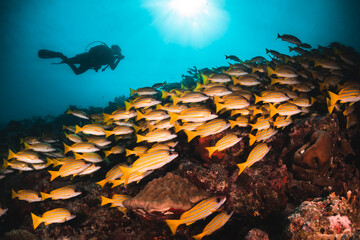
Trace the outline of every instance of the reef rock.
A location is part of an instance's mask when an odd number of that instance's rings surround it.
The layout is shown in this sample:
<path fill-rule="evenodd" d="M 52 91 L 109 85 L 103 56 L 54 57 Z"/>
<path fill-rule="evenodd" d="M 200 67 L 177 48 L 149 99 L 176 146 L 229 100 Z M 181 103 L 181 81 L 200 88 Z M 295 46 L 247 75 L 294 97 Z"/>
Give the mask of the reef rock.
<path fill-rule="evenodd" d="M 155 179 L 148 183 L 140 193 L 133 198 L 123 202 L 123 205 L 128 209 L 130 209 L 142 216 L 149 219 L 164 219 L 166 215 L 181 213 L 189 209 L 197 202 L 209 196 L 208 194 L 191 183 L 187 180 L 170 172 L 163 177 Z"/>
<path fill-rule="evenodd" d="M 301 179 L 310 180 L 319 175 L 324 173 L 329 167 L 331 162 L 332 150 L 332 142 L 331 135 L 326 131 L 319 130 L 314 132 L 311 136 L 311 140 L 305 144 L 295 152 L 292 167 L 295 175 Z"/>
<path fill-rule="evenodd" d="M 290 222 L 286 229 L 285 233 L 286 239 L 349 239 L 357 234 L 356 230 L 359 226 L 353 221 L 354 217 L 354 212 L 351 206 L 350 193 L 348 195 L 348 199 L 340 198 L 333 193 L 326 198 L 325 199 L 317 198 L 311 201 L 304 201 L 288 218 Z"/>

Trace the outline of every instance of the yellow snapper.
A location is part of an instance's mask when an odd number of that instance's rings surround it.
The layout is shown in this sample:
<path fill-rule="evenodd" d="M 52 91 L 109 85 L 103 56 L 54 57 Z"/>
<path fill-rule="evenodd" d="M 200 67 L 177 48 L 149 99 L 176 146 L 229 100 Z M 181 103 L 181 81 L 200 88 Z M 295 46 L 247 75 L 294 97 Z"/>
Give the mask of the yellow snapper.
<path fill-rule="evenodd" d="M 256 77 L 248 75 L 244 75 L 244 76 L 237 77 L 237 78 L 233 76 L 232 78 L 234 86 L 238 84 L 244 86 L 255 86 L 261 84 L 261 83 Z"/>
<path fill-rule="evenodd" d="M 30 151 L 20 151 L 16 153 L 15 153 L 9 149 L 8 160 L 13 158 L 19 161 L 20 161 L 32 164 L 40 163 L 44 163 L 45 162 L 41 159 L 40 159 L 39 155 L 34 152 Z"/>
<path fill-rule="evenodd" d="M 268 67 L 267 66 L 268 77 L 269 77 L 275 74 L 277 77 L 294 78 L 298 76 L 298 74 L 294 71 L 288 68 L 278 68 L 274 70 L 272 68 Z"/>
<path fill-rule="evenodd" d="M 203 233 L 197 234 L 199 235 L 191 236 L 196 240 L 201 240 L 203 237 L 211 234 L 222 227 L 222 226 L 226 224 L 227 222 L 231 217 L 234 211 L 222 211 L 214 217 L 205 227 L 202 232 Z"/>
<path fill-rule="evenodd" d="M 37 202 L 42 201 L 41 197 L 40 197 L 38 192 L 31 190 L 20 190 L 17 192 L 15 192 L 12 188 L 12 199 L 17 198 L 20 200 L 23 200 L 29 202 Z"/>
<path fill-rule="evenodd" d="M 265 91 L 263 92 L 262 92 L 261 96 L 256 96 L 258 95 L 254 94 L 255 96 L 255 104 L 261 101 L 265 103 L 278 103 L 283 102 L 289 100 L 289 97 L 285 94 L 283 92 L 277 91 Z"/>
<path fill-rule="evenodd" d="M 54 223 L 62 223 L 66 221 L 68 221 L 76 217 L 75 215 L 71 215 L 71 214 L 67 209 L 61 208 L 57 208 L 46 212 L 41 216 L 43 217 L 39 217 L 32 213 L 31 214 L 33 222 L 34 229 L 36 229 L 37 228 L 39 224 L 43 223 L 44 221 L 45 225 L 48 225 Z"/>
<path fill-rule="evenodd" d="M 44 200 L 50 198 L 53 200 L 66 199 L 72 198 L 77 196 L 81 194 L 83 192 L 76 192 L 76 186 L 74 185 L 70 185 L 63 187 L 53 190 L 49 193 L 40 192 L 41 196 L 41 199 Z"/>
<path fill-rule="evenodd" d="M 194 131 L 200 126 L 204 124 L 204 122 L 185 122 L 181 125 L 179 124 L 175 124 L 174 128 L 176 133 L 183 130 Z"/>
<path fill-rule="evenodd" d="M 215 211 L 222 206 L 226 199 L 226 197 L 210 197 L 210 198 L 203 200 L 199 203 L 197 204 L 189 210 L 185 212 L 181 215 L 179 220 L 166 220 L 166 222 L 171 230 L 174 235 L 179 225 L 184 224 L 190 225 L 191 224 L 210 215 L 211 214 Z"/>
<path fill-rule="evenodd" d="M 101 166 L 98 166 L 94 164 L 91 164 L 90 166 L 86 168 L 82 171 L 79 173 L 78 174 L 79 176 L 88 175 L 92 174 L 93 173 L 101 168 Z"/>
<path fill-rule="evenodd" d="M 251 134 L 249 134 L 249 144 L 250 146 L 257 141 L 264 141 L 270 138 L 277 133 L 277 130 L 272 129 L 274 128 L 268 128 L 270 129 L 266 129 L 258 131 L 255 136 Z"/>
<path fill-rule="evenodd" d="M 107 157 L 112 154 L 120 154 L 124 152 L 125 152 L 125 148 L 123 146 L 119 145 L 117 145 L 113 146 L 110 150 L 106 151 L 104 151 L 105 157 Z"/>
<path fill-rule="evenodd" d="M 336 94 L 330 91 L 328 91 L 330 98 L 329 106 L 328 107 L 330 115 L 332 111 L 332 110 L 335 105 L 336 101 L 340 101 L 340 103 L 345 103 L 349 102 L 353 103 L 359 101 L 360 99 L 360 88 L 352 87 L 346 87 L 342 89 L 341 89 L 338 94 Z"/>
<path fill-rule="evenodd" d="M 137 182 L 137 183 L 142 179 L 153 172 L 154 171 L 147 171 L 143 173 L 135 172 L 131 173 L 127 182 L 127 184 L 129 184 L 133 182 Z M 108 181 L 113 184 L 112 187 L 113 188 L 122 184 L 125 184 L 125 178 L 123 175 L 119 180 L 115 179 L 115 180 Z"/>
<path fill-rule="evenodd" d="M 217 96 L 219 97 L 227 95 L 232 93 L 232 91 L 228 90 L 226 86 L 212 86 L 214 87 L 206 88 L 203 92 L 204 94 L 208 96 Z"/>
<path fill-rule="evenodd" d="M 237 117 L 235 121 L 233 120 L 229 120 L 230 125 L 231 129 L 235 127 L 235 126 L 242 127 L 246 127 L 250 124 L 247 122 L 249 122 L 248 118 L 244 116 L 241 116 Z"/>
<path fill-rule="evenodd" d="M 105 122 L 109 122 L 111 120 L 127 120 L 131 118 L 136 117 L 136 112 L 134 110 L 126 111 L 128 110 L 118 109 L 111 114 L 107 114 L 103 113 L 104 119 Z"/>
<path fill-rule="evenodd" d="M 227 129 L 230 125 L 226 120 L 222 119 L 214 119 L 200 126 L 194 131 L 192 131 L 184 130 L 188 137 L 188 142 L 192 141 L 191 140 L 197 136 L 205 137 L 211 135 L 219 133 Z"/>
<path fill-rule="evenodd" d="M 89 118 L 86 113 L 85 113 L 82 111 L 78 110 L 74 110 L 68 109 L 66 113 L 67 114 L 71 114 L 77 117 L 84 119 L 89 119 Z"/>
<path fill-rule="evenodd" d="M 86 162 L 82 160 L 70 160 L 68 161 L 62 165 L 58 171 L 47 171 L 51 174 L 51 178 L 50 181 L 54 180 L 57 176 L 66 177 L 71 175 L 75 175 L 74 176 L 78 174 L 84 170 L 92 164 Z"/>
<path fill-rule="evenodd" d="M 169 116 L 167 112 L 163 110 L 159 110 L 153 110 L 146 113 L 142 113 L 139 111 L 137 111 L 137 114 L 136 121 L 140 121 L 139 120 L 144 118 L 149 121 L 154 120 L 162 120 L 168 118 L 169 118 Z"/>
<path fill-rule="evenodd" d="M 224 136 L 224 137 L 217 141 L 217 143 L 212 147 L 206 147 L 209 153 L 209 156 L 210 158 L 214 151 L 222 151 L 233 146 L 238 143 L 241 139 L 241 136 L 239 139 L 236 135 L 232 134 L 228 134 Z"/>
<path fill-rule="evenodd" d="M 277 108 L 272 105 L 271 103 L 269 104 L 270 108 L 270 117 L 272 117 L 276 114 L 278 113 L 280 115 L 285 116 L 289 116 L 297 114 L 301 112 L 301 109 L 300 109 L 294 104 L 286 102 L 278 106 Z"/>
<path fill-rule="evenodd" d="M 163 129 L 157 129 L 153 131 L 148 133 L 144 136 L 137 134 L 137 143 L 144 141 L 151 142 L 162 142 L 170 140 L 176 138 L 177 136 L 176 134 L 172 134 L 169 130 Z"/>
<path fill-rule="evenodd" d="M 36 143 L 31 145 L 26 143 L 24 143 L 25 150 L 32 150 L 38 152 L 52 152 L 56 150 L 56 149 L 52 147 L 49 143 Z"/>
<path fill-rule="evenodd" d="M 221 73 L 214 73 L 207 76 L 205 74 L 201 74 L 201 75 L 203 79 L 203 83 L 206 84 L 210 81 L 215 82 L 221 83 L 230 82 L 231 80 L 229 76 L 229 75 Z"/>
<path fill-rule="evenodd" d="M 248 158 L 247 158 L 246 162 L 238 164 L 237 165 L 239 168 L 240 169 L 238 174 L 240 175 L 244 170 L 246 168 L 251 166 L 255 163 L 262 159 L 270 150 L 271 147 L 269 147 L 264 143 L 260 143 L 255 146 L 249 154 Z"/>
<path fill-rule="evenodd" d="M 223 103 L 217 102 L 215 102 L 216 108 L 216 112 L 218 112 L 223 109 L 230 110 L 238 109 L 242 109 L 247 107 L 251 104 L 246 99 L 240 96 L 235 99 L 227 100 Z"/>
<path fill-rule="evenodd" d="M 111 203 L 111 207 L 124 207 L 122 203 L 126 200 L 131 199 L 131 196 L 126 195 L 114 194 L 112 198 L 107 198 L 103 196 L 101 196 L 101 206 Z"/>
<path fill-rule="evenodd" d="M 173 101 L 173 105 L 177 105 L 179 102 L 186 103 L 190 103 L 201 102 L 206 100 L 209 98 L 206 94 L 199 92 L 187 92 L 189 93 L 185 93 L 179 97 L 175 96 L 171 96 L 171 97 Z"/>
<path fill-rule="evenodd" d="M 82 132 L 86 134 L 101 136 L 105 135 L 105 131 L 103 127 L 101 125 L 97 124 L 87 124 L 86 126 L 80 127 L 76 125 L 75 135 L 76 133 Z"/>
<path fill-rule="evenodd" d="M 50 165 L 51 164 L 40 163 L 42 164 L 31 164 L 15 160 L 8 162 L 5 158 L 3 161 L 3 168 L 5 169 L 9 167 L 9 166 L 13 169 L 21 171 L 28 171 L 39 170 L 44 169 Z"/>
<path fill-rule="evenodd" d="M 124 135 L 133 133 L 134 131 L 135 130 L 131 127 L 127 126 L 116 126 L 115 128 L 110 131 L 105 131 L 106 137 L 108 137 L 112 135 L 116 135 L 116 136 L 120 135 Z"/>
<path fill-rule="evenodd" d="M 163 105 L 160 104 L 156 105 L 156 109 L 159 109 L 164 110 L 168 112 L 179 113 L 184 110 L 188 108 L 185 104 L 180 104 L 174 105 L 171 103 L 167 103 Z"/>
<path fill-rule="evenodd" d="M 279 128 L 283 128 L 291 124 L 292 122 L 292 120 L 290 116 L 278 116 L 273 123 L 274 127 Z"/>
<path fill-rule="evenodd" d="M 148 147 L 144 146 L 137 146 L 136 148 L 135 146 L 133 150 L 127 149 L 126 150 L 126 157 L 131 156 L 129 155 L 134 155 L 139 156 L 145 153 L 148 149 Z"/>
<path fill-rule="evenodd" d="M 70 151 L 77 152 L 77 153 L 94 152 L 101 150 L 94 145 L 94 144 L 87 142 L 77 142 L 79 143 L 75 143 L 71 146 L 69 146 L 64 143 L 64 152 L 65 154 Z"/>
<path fill-rule="evenodd" d="M 74 154 L 76 160 L 82 160 L 82 159 L 88 162 L 96 163 L 101 162 L 103 161 L 102 157 L 98 154 L 96 153 L 92 153 L 88 152 L 90 153 L 85 153 L 81 154 L 75 153 Z"/>
<path fill-rule="evenodd" d="M 269 118 L 265 118 L 265 116 L 262 116 L 257 119 L 257 121 L 253 124 L 248 124 L 252 127 L 251 131 L 256 130 L 254 129 L 261 130 L 270 128 L 270 123 L 271 119 Z"/>
<path fill-rule="evenodd" d="M 154 170 L 160 168 L 166 164 L 170 162 L 178 156 L 179 155 L 175 152 L 170 151 L 166 150 L 159 150 L 143 155 L 133 163 L 132 167 L 127 167 L 119 166 L 119 167 L 122 172 L 125 179 L 125 184 L 127 184 L 130 176 L 132 173 L 137 172 L 141 174 L 147 171 Z"/>
<path fill-rule="evenodd" d="M 157 93 L 156 89 L 155 89 L 151 87 L 143 87 L 141 88 L 137 88 L 139 89 L 135 90 L 131 88 L 130 89 L 130 95 L 138 94 L 139 95 L 153 95 L 157 94 Z"/>
<path fill-rule="evenodd" d="M 191 107 L 180 112 L 180 114 L 174 113 L 169 113 L 171 119 L 170 122 L 172 125 L 175 121 L 180 120 L 182 120 L 188 122 L 202 122 L 213 119 L 219 117 L 215 114 L 212 114 L 211 110 L 207 108 L 203 107 Z"/>
<path fill-rule="evenodd" d="M 158 104 L 162 102 L 160 101 L 159 101 L 152 97 L 145 96 L 141 96 L 137 98 L 131 103 L 125 101 L 125 106 L 127 111 L 133 107 L 135 108 L 150 107 Z"/>
<path fill-rule="evenodd" d="M 121 170 L 120 171 L 119 166 L 124 165 L 124 163 L 120 163 L 122 164 L 118 164 L 111 168 L 107 173 L 104 180 L 102 180 L 96 183 L 102 187 L 104 187 L 104 186 L 106 183 L 121 177 L 123 174 Z"/>
<path fill-rule="evenodd" d="M 75 134 L 67 134 L 65 133 L 66 138 L 75 143 L 80 142 L 82 142 L 82 139 L 79 135 Z"/>

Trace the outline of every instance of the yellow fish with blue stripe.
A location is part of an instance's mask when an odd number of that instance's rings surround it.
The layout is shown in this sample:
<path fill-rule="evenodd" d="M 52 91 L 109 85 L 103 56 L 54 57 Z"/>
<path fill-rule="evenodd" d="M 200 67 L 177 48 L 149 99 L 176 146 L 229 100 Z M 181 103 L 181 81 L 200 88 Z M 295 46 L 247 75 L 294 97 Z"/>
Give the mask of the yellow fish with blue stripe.
<path fill-rule="evenodd" d="M 214 151 L 222 151 L 233 146 L 243 139 L 240 136 L 240 138 L 233 134 L 228 134 L 224 136 L 224 137 L 217 141 L 217 143 L 212 147 L 206 147 L 209 153 L 209 157 L 211 157 Z"/>
<path fill-rule="evenodd" d="M 12 199 L 17 198 L 20 200 L 23 200 L 29 202 L 37 202 L 42 201 L 41 196 L 40 198 L 39 193 L 33 190 L 20 190 L 17 192 L 12 189 Z"/>
<path fill-rule="evenodd" d="M 63 164 L 58 171 L 48 171 L 51 175 L 51 177 L 50 181 L 51 181 L 58 177 L 58 176 L 65 177 L 69 176 L 74 175 L 74 176 L 78 174 L 84 170 L 92 164 L 86 162 L 82 160 L 70 160 Z"/>
<path fill-rule="evenodd" d="M 222 132 L 223 131 L 230 127 L 230 125 L 226 120 L 218 118 L 210 121 L 200 126 L 194 131 L 192 131 L 184 130 L 188 137 L 188 142 L 189 142 L 194 138 L 198 136 L 204 137 Z"/>
<path fill-rule="evenodd" d="M 76 217 L 75 215 L 71 215 L 71 214 L 67 209 L 61 208 L 57 208 L 46 212 L 41 216 L 43 217 L 39 217 L 32 213 L 31 214 L 33 222 L 33 226 L 35 230 L 41 223 L 45 223 L 45 225 L 48 225 L 54 223 L 62 223 L 66 221 L 68 221 Z"/>
<path fill-rule="evenodd" d="M 238 164 L 237 165 L 239 168 L 239 176 L 245 169 L 246 168 L 251 166 L 255 163 L 259 161 L 264 158 L 265 155 L 270 151 L 271 147 L 269 147 L 264 143 L 259 143 L 261 144 L 257 144 L 249 154 L 248 158 L 247 158 L 246 162 Z"/>
<path fill-rule="evenodd" d="M 175 234 L 177 229 L 179 225 L 184 224 L 190 225 L 191 224 L 210 215 L 211 214 L 215 211 L 222 206 L 222 204 L 226 201 L 226 197 L 210 197 L 210 198 L 203 200 L 199 203 L 187 211 L 182 214 L 179 220 L 166 220 L 166 222 L 170 228 L 173 234 Z"/>
<path fill-rule="evenodd" d="M 41 196 L 41 199 L 44 200 L 50 198 L 53 200 L 66 199 L 72 198 L 77 196 L 81 194 L 83 192 L 76 192 L 76 186 L 74 185 L 70 185 L 63 187 L 53 190 L 49 193 L 40 192 Z"/>

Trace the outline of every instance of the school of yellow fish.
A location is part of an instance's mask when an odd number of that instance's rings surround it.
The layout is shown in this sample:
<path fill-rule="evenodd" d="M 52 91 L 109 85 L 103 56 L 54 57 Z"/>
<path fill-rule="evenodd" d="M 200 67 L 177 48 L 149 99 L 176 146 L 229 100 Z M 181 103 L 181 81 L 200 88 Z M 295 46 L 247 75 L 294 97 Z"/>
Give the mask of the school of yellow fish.
<path fill-rule="evenodd" d="M 51 181 L 59 177 L 72 177 L 88 175 L 100 169 L 105 158 L 112 154 L 123 154 L 127 157 L 133 155 L 138 157 L 130 166 L 123 156 L 97 185 L 103 186 L 112 183 L 112 187 L 137 182 L 177 158 L 178 154 L 175 150 L 178 132 L 184 131 L 189 142 L 198 137 L 206 137 L 226 131 L 226 135 L 217 141 L 215 145 L 207 148 L 210 158 L 215 151 L 221 151 L 233 147 L 241 141 L 241 137 L 235 135 L 228 129 L 239 128 L 249 129 L 248 141 L 249 153 L 246 161 L 238 159 L 238 175 L 265 157 L 271 148 L 267 143 L 280 130 L 292 124 L 294 118 L 314 113 L 311 107 L 315 102 L 326 107 L 330 115 L 334 110 L 342 111 L 347 120 L 347 128 L 354 124 L 352 113 L 354 103 L 360 100 L 360 84 L 346 79 L 346 72 L 359 67 L 350 55 L 340 49 L 322 47 L 326 54 L 320 51 L 312 52 L 311 47 L 293 36 L 285 34 L 277 37 L 297 46 L 289 49 L 301 54 L 290 56 L 266 49 L 272 58 L 270 62 L 260 56 L 247 61 L 240 61 L 226 67 L 199 72 L 197 86 L 192 89 L 184 87 L 162 92 L 153 87 L 145 87 L 130 91 L 131 95 L 125 106 L 111 113 L 96 114 L 89 116 L 81 111 L 68 109 L 67 113 L 86 120 L 88 124 L 81 126 L 63 126 L 64 133 L 67 138 L 62 152 L 52 147 L 53 139 L 42 139 L 35 137 L 27 137 L 22 140 L 24 147 L 20 152 L 9 149 L 8 159 L 4 160 L 2 172 L 9 168 L 21 171 L 33 171 L 53 167 L 48 171 Z M 182 214 L 178 220 L 166 220 L 172 233 L 176 234 L 177 227 L 181 224 L 189 225 L 208 216 L 222 207 L 226 200 L 226 196 L 213 196 L 200 202 Z M 11 197 L 30 202 L 73 198 L 82 194 L 76 191 L 76 185 L 68 185 L 47 193 L 24 189 L 13 191 Z M 62 207 L 43 213 L 41 217 L 31 213 L 34 229 L 41 224 L 63 223 L 76 217 Z M 222 209 L 206 226 L 200 234 L 192 237 L 199 240 L 222 227 L 229 219 L 234 212 L 230 209 Z M 125 195 L 114 195 L 111 199 L 101 196 L 101 206 L 109 204 L 125 213 L 126 209 L 121 202 L 132 197 Z M 131 139 L 136 139 L 136 146 L 130 149 L 120 142 Z M 7 209 L 0 209 L 0 216 L 5 213 Z M 235 56 L 226 57 L 235 60 Z"/>

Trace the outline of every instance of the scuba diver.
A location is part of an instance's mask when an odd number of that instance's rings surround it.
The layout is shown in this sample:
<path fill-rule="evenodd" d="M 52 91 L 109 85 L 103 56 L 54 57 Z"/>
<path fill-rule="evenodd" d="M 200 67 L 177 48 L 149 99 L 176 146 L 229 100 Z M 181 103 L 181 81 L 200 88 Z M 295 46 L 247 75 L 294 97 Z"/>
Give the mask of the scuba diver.
<path fill-rule="evenodd" d="M 104 64 L 105 66 L 102 71 L 106 70 L 109 66 L 113 70 L 117 67 L 118 63 L 125 57 L 121 53 L 121 48 L 117 45 L 112 45 L 109 48 L 105 43 L 101 42 L 101 44 L 91 48 L 87 51 L 88 46 L 97 42 L 92 42 L 85 48 L 85 52 L 77 55 L 71 58 L 66 57 L 60 52 L 56 52 L 44 49 L 40 49 L 38 52 L 38 56 L 43 59 L 54 58 L 59 58 L 63 60 L 59 63 L 53 63 L 56 64 L 67 64 L 73 71 L 77 75 L 81 74 L 85 72 L 90 69 L 93 69 L 97 72 Z"/>

